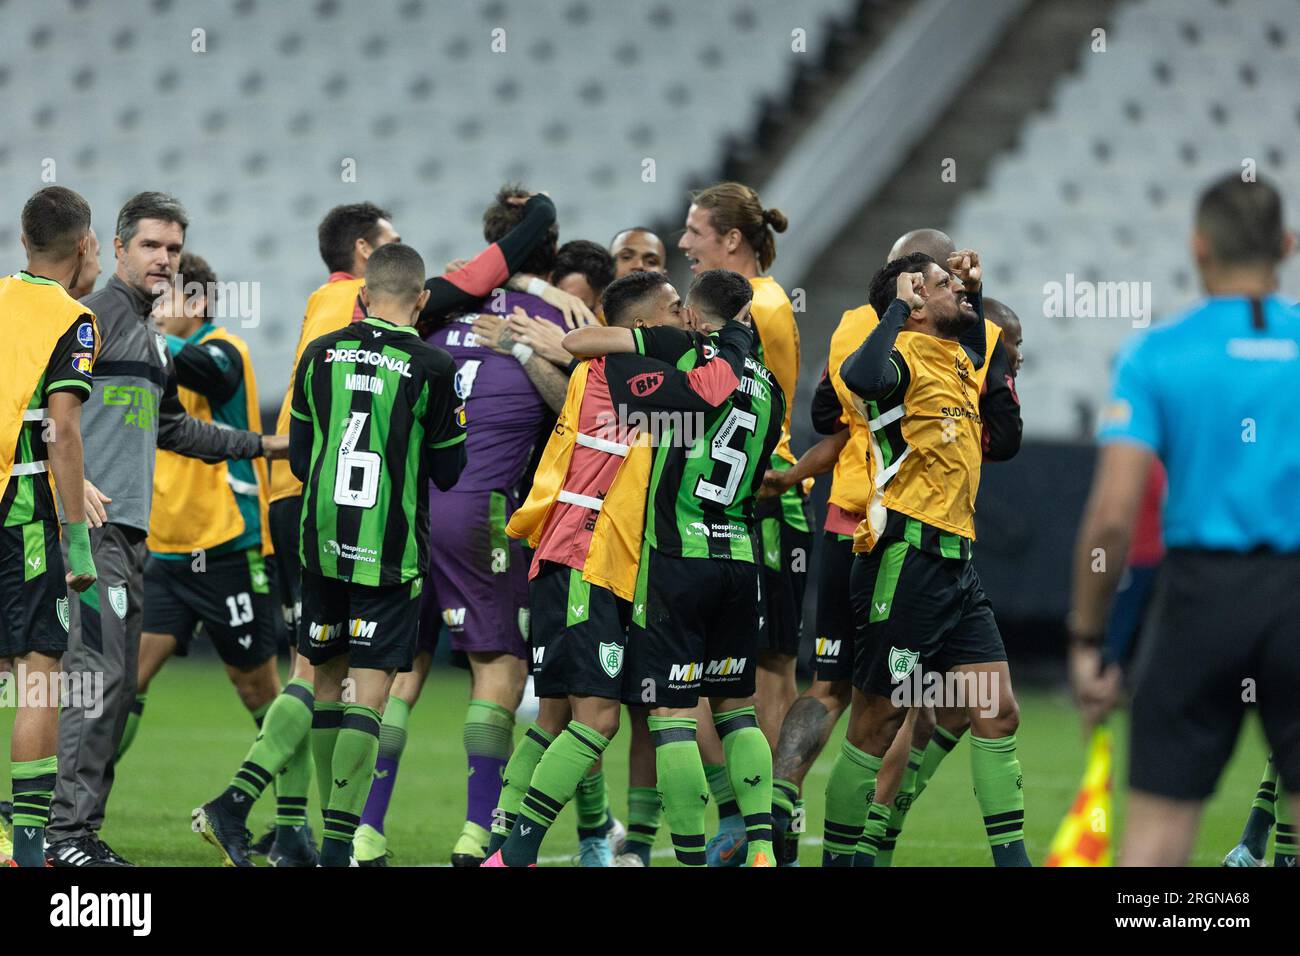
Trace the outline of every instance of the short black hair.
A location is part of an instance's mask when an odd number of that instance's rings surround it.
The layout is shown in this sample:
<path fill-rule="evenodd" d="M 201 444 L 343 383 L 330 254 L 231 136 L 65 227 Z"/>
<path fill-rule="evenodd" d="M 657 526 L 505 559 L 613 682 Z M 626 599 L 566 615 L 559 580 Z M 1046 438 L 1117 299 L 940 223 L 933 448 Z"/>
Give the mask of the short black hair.
<path fill-rule="evenodd" d="M 656 272 L 643 272 L 637 271 L 624 276 L 612 282 L 604 291 L 601 301 L 603 314 L 608 325 L 630 327 L 632 323 L 629 313 L 633 307 L 663 285 L 671 284 L 667 274 Z"/>
<path fill-rule="evenodd" d="M 1233 173 L 1210 185 L 1200 196 L 1195 217 L 1195 226 L 1209 241 L 1214 259 L 1220 263 L 1232 265 L 1255 264 L 1275 264 L 1283 257 L 1284 235 L 1282 200 L 1276 188 L 1265 179 L 1245 183 L 1239 174 Z"/>
<path fill-rule="evenodd" d="M 524 219 L 524 204 L 510 204 L 508 200 L 528 197 L 532 194 L 522 184 L 508 182 L 499 189 L 493 201 L 485 210 L 483 216 L 483 238 L 490 243 L 498 242 Z M 558 225 L 553 223 L 539 246 L 520 266 L 518 271 L 537 276 L 546 276 L 552 274 L 556 261 L 558 238 Z"/>
<path fill-rule="evenodd" d="M 986 295 L 983 299 L 983 310 L 985 318 L 1004 329 L 1009 322 L 1023 327 L 1018 315 L 1007 305 Z"/>
<path fill-rule="evenodd" d="M 703 313 L 720 324 L 734 317 L 753 297 L 753 287 L 745 277 L 736 272 L 725 269 L 714 269 L 699 273 L 693 281 L 687 295 L 687 304 Z"/>
<path fill-rule="evenodd" d="M 67 258 L 75 252 L 77 242 L 88 232 L 91 222 L 91 210 L 85 199 L 73 190 L 60 186 L 48 186 L 34 193 L 25 204 L 21 214 L 21 227 L 31 252 Z"/>
<path fill-rule="evenodd" d="M 183 237 L 187 230 L 189 222 L 186 211 L 178 199 L 168 194 L 155 191 L 146 191 L 137 194 L 127 200 L 119 212 L 116 224 L 116 235 L 121 241 L 124 247 L 128 246 L 138 231 L 138 223 L 144 219 L 151 219 L 178 224 L 181 228 Z"/>
<path fill-rule="evenodd" d="M 329 273 L 352 271 L 355 252 L 355 244 L 358 239 L 363 239 L 373 244 L 377 239 L 380 219 L 391 219 L 391 213 L 369 201 L 336 206 L 325 215 L 318 228 L 318 243 L 320 255 Z"/>
<path fill-rule="evenodd" d="M 183 252 L 178 263 L 177 278 L 181 283 L 182 294 L 187 294 L 187 288 L 192 284 L 201 284 L 205 298 L 205 317 L 213 317 L 217 312 L 217 299 L 218 282 L 216 274 L 205 259 L 191 252 Z"/>
<path fill-rule="evenodd" d="M 642 232 L 653 236 L 662 243 L 661 239 L 651 228 L 643 226 L 634 226 L 621 229 L 611 238 L 609 245 L 611 249 L 620 236 L 630 233 L 637 232 Z"/>
<path fill-rule="evenodd" d="M 365 276 L 366 288 L 374 295 L 389 297 L 402 302 L 414 302 L 423 290 L 425 281 L 425 264 L 419 253 L 409 245 L 396 242 L 383 245 L 373 252 L 367 261 Z"/>
<path fill-rule="evenodd" d="M 925 272 L 925 266 L 937 262 L 930 256 L 923 253 L 912 253 L 889 262 L 876 273 L 871 280 L 868 301 L 880 319 L 896 297 L 897 277 L 906 272 Z"/>
<path fill-rule="evenodd" d="M 615 278 L 614 260 L 607 250 L 598 244 L 587 240 L 572 240 L 559 247 L 551 274 L 553 283 L 557 283 L 569 274 L 578 273 L 585 277 L 588 284 L 598 297 Z"/>

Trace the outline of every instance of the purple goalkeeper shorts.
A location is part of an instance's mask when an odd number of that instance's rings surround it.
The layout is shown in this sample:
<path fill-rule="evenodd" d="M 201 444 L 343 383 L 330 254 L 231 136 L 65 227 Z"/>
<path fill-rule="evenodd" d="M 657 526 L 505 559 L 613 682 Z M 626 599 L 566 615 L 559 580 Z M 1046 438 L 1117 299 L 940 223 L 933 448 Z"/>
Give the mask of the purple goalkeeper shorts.
<path fill-rule="evenodd" d="M 430 496 L 430 567 L 423 594 L 418 651 L 434 649 L 440 628 L 445 627 L 455 650 L 467 653 L 508 653 L 525 660 L 528 629 L 528 555 L 521 543 L 506 536 L 505 526 L 517 503 L 502 492 L 433 492 Z"/>

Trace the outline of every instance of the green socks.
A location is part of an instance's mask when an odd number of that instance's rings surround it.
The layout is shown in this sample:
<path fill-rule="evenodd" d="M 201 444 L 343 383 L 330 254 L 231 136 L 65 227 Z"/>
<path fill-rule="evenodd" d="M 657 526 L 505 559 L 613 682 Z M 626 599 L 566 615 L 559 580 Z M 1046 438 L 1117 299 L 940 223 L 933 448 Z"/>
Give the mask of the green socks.
<path fill-rule="evenodd" d="M 710 798 L 709 787 L 695 737 L 696 719 L 657 717 L 652 715 L 647 720 L 655 746 L 657 777 L 664 814 L 668 823 L 677 860 L 683 866 L 702 867 L 706 865 L 705 836 L 706 809 Z"/>
<path fill-rule="evenodd" d="M 11 766 L 13 797 L 13 858 L 19 867 L 45 867 L 43 839 L 57 774 L 57 754 L 31 761 L 12 761 Z"/>
<path fill-rule="evenodd" d="M 1277 807 L 1284 803 L 1284 798 L 1279 802 L 1277 788 L 1277 773 L 1274 761 L 1270 757 L 1249 814 L 1242 836 L 1241 841 L 1256 859 L 1265 859 L 1269 835 L 1277 818 Z"/>
<path fill-rule="evenodd" d="M 628 796 L 628 810 L 627 837 L 625 851 L 636 854 L 645 866 L 650 866 L 652 848 L 656 838 L 659 825 L 661 805 L 658 790 L 653 787 L 631 787 Z"/>
<path fill-rule="evenodd" d="M 115 758 L 115 762 L 120 762 L 134 741 L 147 700 L 147 694 L 137 694 L 128 713 L 123 733 Z"/>
<path fill-rule="evenodd" d="M 907 766 L 904 771 L 898 792 L 889 810 L 889 815 L 883 838 L 874 860 L 874 867 L 888 867 L 892 865 L 892 857 L 907 813 L 915 799 L 916 783 L 924 753 L 923 749 L 913 747 L 910 751 Z"/>
<path fill-rule="evenodd" d="M 720 821 L 741 814 L 726 765 L 703 765 L 708 786 L 717 807 Z"/>
<path fill-rule="evenodd" d="M 1031 866 L 1025 851 L 1023 828 L 1024 814 L 1023 781 L 1020 764 L 1016 755 L 1016 735 L 996 739 L 982 738 L 971 734 L 971 768 L 975 792 L 996 866 Z"/>
<path fill-rule="evenodd" d="M 847 867 L 853 865 L 857 846 L 862 834 L 868 811 L 868 794 L 873 791 L 882 760 L 855 747 L 846 739 L 836 760 L 827 783 L 823 856 L 823 867 Z"/>
<path fill-rule="evenodd" d="M 546 749 L 533 774 L 531 784 L 523 799 L 514 827 L 501 849 L 502 860 L 509 868 L 535 865 L 542 841 L 565 804 L 572 798 L 589 770 L 609 745 L 609 740 L 591 728 L 577 721 L 570 721 L 567 727 Z"/>
<path fill-rule="evenodd" d="M 578 784 L 575 799 L 575 804 L 578 818 L 577 825 L 579 838 L 604 837 L 610 825 L 608 795 L 603 770 L 598 769 L 593 772 L 588 772 Z"/>
<path fill-rule="evenodd" d="M 283 770 L 277 788 L 277 825 L 282 814 L 300 824 L 305 823 L 307 794 L 311 770 L 307 757 L 307 742 L 313 719 L 313 688 L 310 682 L 297 678 L 288 684 L 270 705 L 261 721 L 259 732 L 243 763 L 220 799 L 224 809 L 245 821 L 253 804 Z"/>
<path fill-rule="evenodd" d="M 1276 824 L 1274 850 L 1274 867 L 1296 867 L 1297 839 L 1296 826 L 1290 818 L 1290 809 L 1286 794 L 1278 792 L 1275 811 Z"/>
<path fill-rule="evenodd" d="M 379 756 L 390 759 L 399 760 L 405 748 L 407 740 L 407 727 L 412 706 L 402 698 L 390 695 L 385 706 L 379 741 Z"/>
<path fill-rule="evenodd" d="M 323 812 L 324 830 L 320 861 L 322 866 L 349 867 L 353 838 L 371 786 L 379 745 L 379 736 L 382 718 L 378 710 L 357 704 L 348 704 L 342 712 L 337 731 L 330 767 L 330 798 Z"/>
<path fill-rule="evenodd" d="M 536 724 L 532 724 L 525 732 L 506 765 L 498 804 L 492 815 L 491 838 L 486 851 L 489 856 L 501 847 L 513 828 L 523 798 L 528 789 L 537 766 L 546 750 L 555 738 Z"/>
<path fill-rule="evenodd" d="M 714 714 L 714 722 L 723 746 L 725 759 L 736 801 L 745 823 L 747 844 L 747 865 L 753 865 L 760 855 L 765 855 L 767 863 L 774 866 L 772 811 L 773 804 L 772 761 L 771 748 L 758 725 L 754 706 Z"/>
<path fill-rule="evenodd" d="M 924 750 L 916 780 L 916 788 L 912 799 L 918 798 L 925 789 L 930 779 L 942 761 L 956 745 L 960 738 L 941 727 L 937 726 Z"/>
<path fill-rule="evenodd" d="M 332 764 L 335 747 L 346 705 L 339 701 L 315 701 L 310 733 L 310 741 L 320 801 L 323 809 L 329 807 L 332 775 Z"/>
<path fill-rule="evenodd" d="M 889 815 L 889 807 L 876 802 L 872 791 L 867 797 L 873 801 L 869 804 L 867 816 L 857 847 L 852 866 L 857 867 L 875 867 L 876 859 L 885 837 Z"/>

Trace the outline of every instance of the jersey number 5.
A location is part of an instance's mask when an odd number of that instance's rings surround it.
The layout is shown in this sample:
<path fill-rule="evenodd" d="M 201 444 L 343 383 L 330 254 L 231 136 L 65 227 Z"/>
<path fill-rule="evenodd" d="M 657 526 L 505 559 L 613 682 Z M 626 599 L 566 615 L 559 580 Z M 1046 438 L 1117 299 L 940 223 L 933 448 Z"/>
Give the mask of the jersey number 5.
<path fill-rule="evenodd" d="M 723 480 L 719 483 L 699 477 L 695 490 L 695 496 L 713 501 L 725 507 L 734 501 L 748 462 L 748 456 L 743 447 L 744 443 L 743 432 L 753 433 L 758 421 L 754 414 L 733 407 L 711 441 L 710 456 L 716 463 L 711 477 L 719 477 L 718 470 L 724 466 L 728 469 Z M 741 448 L 734 448 L 731 443 L 739 436 Z"/>
<path fill-rule="evenodd" d="M 334 494 L 335 504 L 363 508 L 371 508 L 376 504 L 378 487 L 382 464 L 381 456 L 375 452 L 354 450 L 369 413 L 353 412 L 344 428 L 344 434 L 339 447 Z"/>

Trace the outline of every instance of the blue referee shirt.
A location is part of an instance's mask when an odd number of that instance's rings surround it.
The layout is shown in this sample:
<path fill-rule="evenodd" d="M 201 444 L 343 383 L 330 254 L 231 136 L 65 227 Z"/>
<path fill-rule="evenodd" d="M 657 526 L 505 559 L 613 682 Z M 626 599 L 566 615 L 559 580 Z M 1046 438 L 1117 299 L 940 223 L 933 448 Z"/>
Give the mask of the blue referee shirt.
<path fill-rule="evenodd" d="M 1165 544 L 1172 548 L 1217 549 L 1245 552 L 1264 547 L 1281 552 L 1300 552 L 1300 312 L 1291 301 L 1272 295 L 1262 300 L 1264 328 L 1254 328 L 1249 298 L 1212 297 L 1129 341 L 1118 360 L 1110 403 L 1103 416 L 1099 439 L 1102 443 L 1135 442 L 1156 452 L 1169 474 L 1163 521 Z"/>

